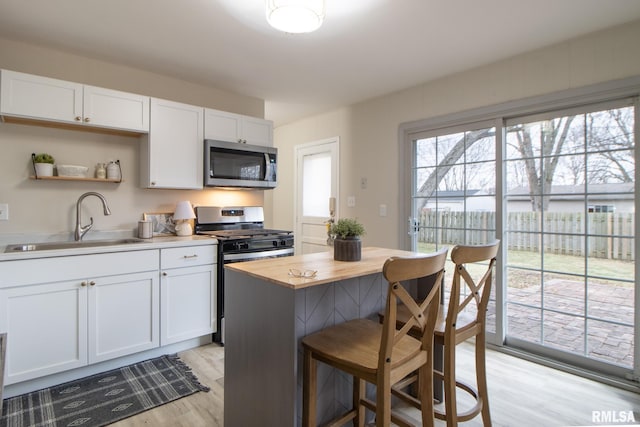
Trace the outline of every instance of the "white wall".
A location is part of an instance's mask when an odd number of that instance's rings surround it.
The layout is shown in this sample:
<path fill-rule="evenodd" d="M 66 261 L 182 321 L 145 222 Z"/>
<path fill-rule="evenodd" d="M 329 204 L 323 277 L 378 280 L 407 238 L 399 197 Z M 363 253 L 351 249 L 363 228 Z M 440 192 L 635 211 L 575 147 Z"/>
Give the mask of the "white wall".
<path fill-rule="evenodd" d="M 0 203 L 9 203 L 10 221 L 0 221 L 0 240 L 11 241 L 13 236 L 23 233 L 71 233 L 75 222 L 75 201 L 86 191 L 98 191 L 105 195 L 110 204 L 112 216 L 104 217 L 97 198 L 86 199 L 87 210 L 95 219 L 94 230 L 134 230 L 143 212 L 173 211 L 176 201 L 187 200 L 200 205 L 263 205 L 263 191 L 235 191 L 213 190 L 194 191 L 143 189 L 139 187 L 139 138 L 5 123 L 0 123 Z M 260 117 L 264 117 L 264 101 L 135 69 L 23 43 L 0 39 L 0 68 L 24 72 L 136 93 Z M 119 159 L 122 166 L 124 182 L 118 185 L 107 183 L 38 181 L 28 179 L 32 172 L 30 158 L 31 152 L 47 152 L 53 155 L 58 163 L 88 165 L 92 171 L 96 163 Z M 85 214 L 85 224 L 89 215 Z"/>
<path fill-rule="evenodd" d="M 340 206 L 342 217 L 356 217 L 363 222 L 368 232 L 364 239 L 365 245 L 407 249 L 408 239 L 398 228 L 408 220 L 399 217 L 400 183 L 398 131 L 400 124 L 411 121 L 436 117 L 466 110 L 627 77 L 640 75 L 640 20 L 632 23 L 596 33 L 521 55 L 499 62 L 423 84 L 419 86 L 294 122 L 275 129 L 274 140 L 280 154 L 279 187 L 265 196 L 265 206 L 273 215 L 274 226 L 278 228 L 294 229 L 293 152 L 295 145 L 335 136 L 340 136 L 341 161 Z M 379 204 L 387 204 L 388 217 L 377 216 Z M 356 208 L 348 208 L 345 200 L 352 195 L 356 197 Z M 368 178 L 368 189 L 360 189 L 360 177 Z"/>

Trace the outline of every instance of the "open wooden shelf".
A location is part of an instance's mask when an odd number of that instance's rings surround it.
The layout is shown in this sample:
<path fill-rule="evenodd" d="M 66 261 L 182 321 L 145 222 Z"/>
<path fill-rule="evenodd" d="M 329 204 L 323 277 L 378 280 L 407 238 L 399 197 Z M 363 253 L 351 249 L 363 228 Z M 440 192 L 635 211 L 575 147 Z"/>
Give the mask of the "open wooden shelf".
<path fill-rule="evenodd" d="M 66 181 L 79 181 L 96 182 L 100 182 L 119 183 L 124 181 L 117 179 L 105 179 L 85 177 L 57 176 L 48 176 L 40 177 L 30 176 L 30 179 L 39 180 L 43 180 Z"/>

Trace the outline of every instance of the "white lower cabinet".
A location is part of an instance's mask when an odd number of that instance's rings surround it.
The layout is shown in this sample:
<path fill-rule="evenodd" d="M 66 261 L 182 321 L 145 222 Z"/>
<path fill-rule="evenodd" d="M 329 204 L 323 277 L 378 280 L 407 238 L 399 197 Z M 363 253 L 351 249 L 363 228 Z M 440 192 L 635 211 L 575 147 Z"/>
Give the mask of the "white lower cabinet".
<path fill-rule="evenodd" d="M 87 288 L 79 286 L 78 280 L 55 283 L 31 285 L 0 289 L 0 312 L 3 313 L 1 321 L 7 334 L 7 348 L 5 374 L 6 385 L 87 365 Z"/>
<path fill-rule="evenodd" d="M 159 346 L 159 288 L 157 271 L 150 271 L 141 273 L 95 279 L 95 285 L 89 287 L 88 304 L 88 320 L 89 328 L 88 332 L 89 363 L 95 363 L 129 354 L 154 348 Z"/>
<path fill-rule="evenodd" d="M 129 354 L 159 346 L 159 261 L 158 250 L 139 251 L 0 262 L 0 331 L 7 332 L 6 385 L 28 380 Z"/>
<path fill-rule="evenodd" d="M 216 256 L 216 245 L 161 249 L 161 346 L 216 332 L 216 272 L 215 268 Z"/>

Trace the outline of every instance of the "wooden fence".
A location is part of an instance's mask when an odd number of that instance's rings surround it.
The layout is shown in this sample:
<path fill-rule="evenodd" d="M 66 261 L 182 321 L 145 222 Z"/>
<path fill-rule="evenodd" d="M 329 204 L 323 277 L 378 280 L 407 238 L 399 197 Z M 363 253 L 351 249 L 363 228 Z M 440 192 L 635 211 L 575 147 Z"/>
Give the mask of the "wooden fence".
<path fill-rule="evenodd" d="M 571 212 L 510 212 L 504 225 L 506 230 L 508 250 L 539 252 L 541 247 L 548 253 L 630 261 L 635 260 L 634 245 L 634 213 L 590 213 L 586 214 Z M 496 212 L 445 212 L 423 211 L 419 219 L 418 242 L 452 245 L 462 242 L 469 244 L 481 244 L 492 240 L 495 235 Z"/>

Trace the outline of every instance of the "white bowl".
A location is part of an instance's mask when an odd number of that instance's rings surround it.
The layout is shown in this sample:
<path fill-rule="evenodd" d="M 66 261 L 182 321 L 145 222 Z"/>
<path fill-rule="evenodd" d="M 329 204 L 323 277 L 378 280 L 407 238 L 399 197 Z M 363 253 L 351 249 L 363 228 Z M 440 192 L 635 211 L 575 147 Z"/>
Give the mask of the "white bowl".
<path fill-rule="evenodd" d="M 75 177 L 86 177 L 87 171 L 88 171 L 88 167 L 76 165 L 57 165 L 56 167 L 58 172 L 58 176 Z"/>

